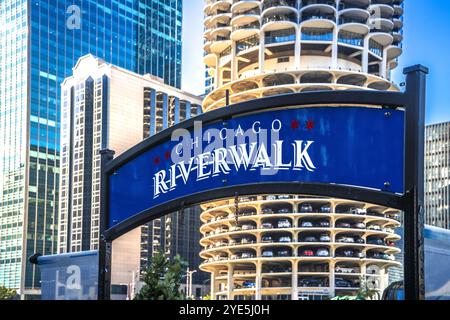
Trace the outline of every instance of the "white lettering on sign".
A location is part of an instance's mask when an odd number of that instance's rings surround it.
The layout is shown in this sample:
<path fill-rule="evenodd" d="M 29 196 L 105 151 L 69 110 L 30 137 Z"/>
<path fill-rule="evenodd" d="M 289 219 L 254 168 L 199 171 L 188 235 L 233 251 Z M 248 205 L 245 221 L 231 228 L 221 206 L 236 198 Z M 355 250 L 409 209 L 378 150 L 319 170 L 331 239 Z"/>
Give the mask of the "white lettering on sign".
<path fill-rule="evenodd" d="M 279 170 L 289 170 L 313 172 L 317 169 L 310 152 L 314 145 L 315 141 L 305 140 L 296 140 L 292 143 L 286 143 L 278 137 L 282 127 L 282 122 L 276 118 L 271 124 L 269 129 L 264 129 L 259 121 L 253 123 L 246 132 L 240 125 L 235 131 L 227 128 L 209 130 L 200 136 L 198 125 L 195 138 L 189 138 L 187 130 L 173 134 L 176 138 L 191 142 L 187 144 L 182 142 L 178 143 L 171 152 L 172 156 L 176 154 L 178 160 L 168 169 L 160 170 L 153 175 L 154 188 L 153 193 L 154 198 L 172 191 L 181 185 L 186 185 L 191 179 L 195 182 L 205 180 L 219 176 L 225 176 L 232 173 L 261 170 L 261 174 L 275 175 Z M 211 144 L 202 149 L 201 138 Z M 266 143 L 270 132 L 270 143 Z"/>

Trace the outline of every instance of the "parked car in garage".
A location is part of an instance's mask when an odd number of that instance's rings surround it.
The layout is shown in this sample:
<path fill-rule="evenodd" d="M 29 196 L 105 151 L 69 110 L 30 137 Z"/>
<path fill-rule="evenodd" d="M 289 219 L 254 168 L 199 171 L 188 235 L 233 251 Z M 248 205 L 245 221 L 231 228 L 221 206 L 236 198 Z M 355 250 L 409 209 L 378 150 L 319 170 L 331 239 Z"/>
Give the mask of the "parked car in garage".
<path fill-rule="evenodd" d="M 353 237 L 347 236 L 340 236 L 336 238 L 336 242 L 341 243 L 355 243 L 355 241 Z"/>
<path fill-rule="evenodd" d="M 249 230 L 253 230 L 257 228 L 253 225 L 249 224 L 246 224 L 242 226 L 242 230 L 244 231 Z"/>
<path fill-rule="evenodd" d="M 352 281 L 341 278 L 336 278 L 335 281 L 335 286 L 339 288 L 350 288 L 354 286 L 354 283 L 353 285 Z"/>
<path fill-rule="evenodd" d="M 313 257 L 314 255 L 314 251 L 310 249 L 304 249 L 306 250 L 302 250 L 300 255 L 302 256 L 309 257 Z"/>
<path fill-rule="evenodd" d="M 319 239 L 320 242 L 331 242 L 331 239 L 330 235 L 326 234 L 322 234 Z"/>
<path fill-rule="evenodd" d="M 274 212 L 272 208 L 266 208 L 268 207 L 264 208 L 263 207 L 262 213 L 265 214 L 273 214 Z"/>
<path fill-rule="evenodd" d="M 381 246 L 385 245 L 385 243 L 383 239 L 379 238 L 372 238 L 367 240 L 367 244 L 373 245 L 377 245 Z"/>
<path fill-rule="evenodd" d="M 378 231 L 382 231 L 382 230 L 381 226 L 374 224 L 367 226 L 368 231 L 369 230 Z"/>
<path fill-rule="evenodd" d="M 310 221 L 303 221 L 300 223 L 300 227 L 303 228 L 310 228 L 314 227 L 313 223 Z"/>
<path fill-rule="evenodd" d="M 256 242 L 251 238 L 242 238 L 241 240 L 241 244 L 250 244 Z"/>
<path fill-rule="evenodd" d="M 279 220 L 277 225 L 279 229 L 280 228 L 290 228 L 292 227 L 291 222 L 287 219 L 281 219 L 283 220 Z"/>
<path fill-rule="evenodd" d="M 291 211 L 290 208 L 280 208 L 282 209 L 278 209 L 277 212 L 277 213 L 281 214 L 285 214 L 290 212 Z"/>
<path fill-rule="evenodd" d="M 350 212 L 351 214 L 360 215 L 365 215 L 367 214 L 367 210 L 362 208 L 358 208 L 354 207 L 355 208 L 350 208 Z"/>
<path fill-rule="evenodd" d="M 279 238 L 278 241 L 280 243 L 288 243 L 292 242 L 292 238 L 289 236 L 283 236 Z"/>
<path fill-rule="evenodd" d="M 313 208 L 311 204 L 305 203 L 304 203 L 300 205 L 299 212 L 302 213 L 311 213 L 313 212 Z"/>
<path fill-rule="evenodd" d="M 287 250 L 280 250 L 279 252 L 278 250 L 277 256 L 280 257 L 289 257 L 290 255 L 289 251 Z"/>
<path fill-rule="evenodd" d="M 318 222 L 314 225 L 317 227 L 324 228 L 328 228 L 330 227 L 330 223 L 329 222 L 325 220 L 322 220 Z"/>
<path fill-rule="evenodd" d="M 352 228 L 357 229 L 366 229 L 366 225 L 362 222 L 356 222 L 358 223 L 354 223 L 352 226 Z"/>
<path fill-rule="evenodd" d="M 262 253 L 262 257 L 272 257 L 274 256 L 274 252 L 271 250 L 264 250 Z"/>
<path fill-rule="evenodd" d="M 262 243 L 272 243 L 273 241 L 273 237 L 268 235 L 266 235 L 262 237 L 261 240 Z"/>
<path fill-rule="evenodd" d="M 364 244 L 365 242 L 365 241 L 362 237 L 358 236 L 356 236 L 354 237 L 355 243 L 360 244 Z"/>
<path fill-rule="evenodd" d="M 331 213 L 331 207 L 328 203 L 327 205 L 324 205 L 320 207 L 320 213 Z"/>
<path fill-rule="evenodd" d="M 324 248 L 321 248 L 316 251 L 316 256 L 323 257 L 328 257 L 330 254 L 328 249 Z"/>
<path fill-rule="evenodd" d="M 273 228 L 273 224 L 268 222 L 264 223 L 260 226 L 264 229 L 271 229 Z"/>
<path fill-rule="evenodd" d="M 316 278 L 304 278 L 299 281 L 299 286 L 302 287 L 324 287 L 328 286 L 327 281 L 326 279 Z"/>
<path fill-rule="evenodd" d="M 301 242 L 310 242 L 308 243 L 318 242 L 318 239 L 314 236 L 306 236 L 306 238 L 305 236 Z"/>
<path fill-rule="evenodd" d="M 335 272 L 338 273 L 342 273 L 346 274 L 357 273 L 357 268 L 353 267 L 349 267 L 337 266 L 335 268 Z"/>
<path fill-rule="evenodd" d="M 336 223 L 336 227 L 339 228 L 351 228 L 351 224 L 347 222 L 340 221 Z"/>
<path fill-rule="evenodd" d="M 241 258 L 246 259 L 254 258 L 256 256 L 252 253 L 242 253 Z"/>

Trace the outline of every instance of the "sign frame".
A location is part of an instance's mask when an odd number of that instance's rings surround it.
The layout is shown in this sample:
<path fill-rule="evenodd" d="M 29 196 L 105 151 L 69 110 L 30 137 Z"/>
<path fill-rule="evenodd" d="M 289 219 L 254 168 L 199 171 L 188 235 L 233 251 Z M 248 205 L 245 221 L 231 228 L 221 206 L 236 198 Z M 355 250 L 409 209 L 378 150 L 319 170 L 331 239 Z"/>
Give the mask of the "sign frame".
<path fill-rule="evenodd" d="M 329 196 L 381 205 L 404 211 L 405 215 L 404 223 L 405 227 L 404 239 L 405 299 L 410 300 L 417 300 L 425 298 L 424 273 L 424 242 L 423 238 L 424 216 L 423 210 L 424 194 L 424 151 L 426 76 L 429 70 L 419 64 L 405 69 L 406 81 L 406 90 L 402 92 L 372 91 L 355 91 L 357 90 L 307 92 L 288 94 L 253 100 L 214 110 L 183 122 L 159 133 L 138 144 L 113 160 L 114 150 L 101 150 L 102 175 L 101 192 L 102 199 L 100 228 L 102 237 L 100 244 L 99 299 L 109 299 L 112 241 L 139 226 L 154 219 L 199 203 L 240 195 L 280 193 L 298 193 L 316 196 Z M 168 202 L 142 212 L 107 230 L 109 195 L 109 177 L 116 170 L 163 141 L 169 140 L 174 130 L 193 128 L 195 120 L 207 124 L 220 121 L 224 123 L 232 117 L 261 110 L 267 111 L 292 106 L 316 106 L 337 105 L 378 106 L 387 110 L 400 108 L 405 110 L 405 119 L 404 182 L 405 194 L 401 195 L 380 191 L 342 185 L 289 182 L 285 183 L 262 183 L 221 188 L 194 194 Z"/>

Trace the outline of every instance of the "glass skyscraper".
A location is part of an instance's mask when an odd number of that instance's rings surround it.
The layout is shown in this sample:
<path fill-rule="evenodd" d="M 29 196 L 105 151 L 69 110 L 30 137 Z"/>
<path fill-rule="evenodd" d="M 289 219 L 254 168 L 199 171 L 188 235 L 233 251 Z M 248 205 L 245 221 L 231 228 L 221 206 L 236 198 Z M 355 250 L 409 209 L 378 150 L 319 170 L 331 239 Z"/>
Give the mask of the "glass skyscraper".
<path fill-rule="evenodd" d="M 0 230 L 0 285 L 20 289 L 21 295 L 39 294 L 39 274 L 26 258 L 34 253 L 51 254 L 57 251 L 57 224 L 58 208 L 60 117 L 60 83 L 69 75 L 76 62 L 81 56 L 90 53 L 111 63 L 141 74 L 150 73 L 164 79 L 166 83 L 176 87 L 181 86 L 181 44 L 182 0 L 28 0 L 0 0 Z"/>

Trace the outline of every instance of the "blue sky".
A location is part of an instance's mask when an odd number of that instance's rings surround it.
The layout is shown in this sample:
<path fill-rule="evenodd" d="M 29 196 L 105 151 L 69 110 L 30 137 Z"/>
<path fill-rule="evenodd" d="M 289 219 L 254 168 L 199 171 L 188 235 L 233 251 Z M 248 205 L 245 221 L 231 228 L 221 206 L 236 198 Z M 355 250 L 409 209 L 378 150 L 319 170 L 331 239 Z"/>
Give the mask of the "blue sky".
<path fill-rule="evenodd" d="M 420 63 L 430 68 L 430 74 L 428 79 L 427 100 L 427 124 L 450 121 L 450 0 L 405 0 L 404 52 L 400 59 L 400 65 L 393 74 L 394 81 L 398 83 L 404 80 L 402 72 L 404 67 Z M 184 0 L 183 40 L 183 89 L 198 94 L 204 93 L 204 66 L 202 61 L 203 53 L 203 14 L 204 0 Z"/>

